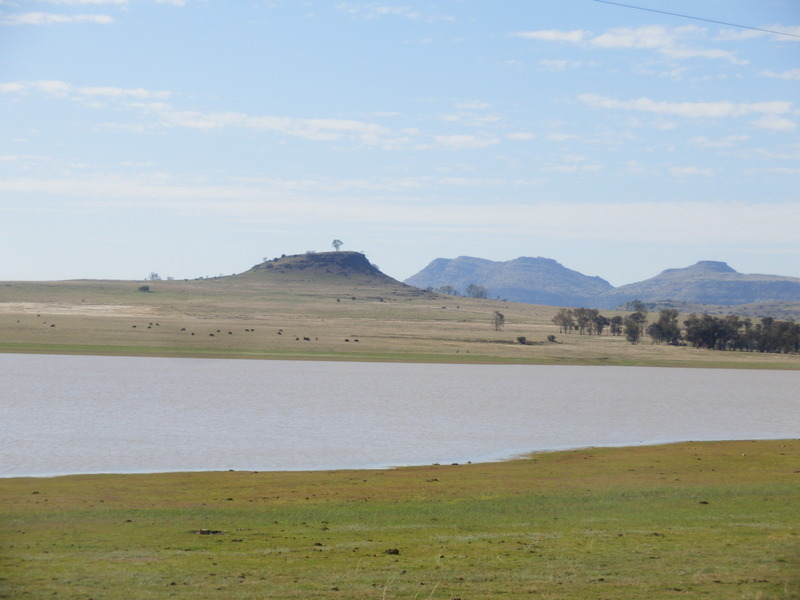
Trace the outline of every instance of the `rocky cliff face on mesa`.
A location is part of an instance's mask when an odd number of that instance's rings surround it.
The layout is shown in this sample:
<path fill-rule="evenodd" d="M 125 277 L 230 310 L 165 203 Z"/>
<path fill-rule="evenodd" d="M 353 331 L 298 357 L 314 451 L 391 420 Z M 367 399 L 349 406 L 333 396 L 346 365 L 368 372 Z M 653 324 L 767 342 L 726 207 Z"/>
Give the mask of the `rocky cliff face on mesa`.
<path fill-rule="evenodd" d="M 499 297 L 510 301 L 571 307 L 579 306 L 612 309 L 634 300 L 649 302 L 666 302 L 733 306 L 763 302 L 800 302 L 800 278 L 769 275 L 739 273 L 723 262 L 701 261 L 688 267 L 669 269 L 647 280 L 615 288 L 599 277 L 590 277 L 569 269 L 549 258 L 520 258 L 502 263 L 470 257 L 460 257 L 455 259 L 436 259 L 420 272 L 405 281 L 409 285 L 434 289 L 451 286 L 462 293 L 469 284 L 484 286 L 491 298 Z"/>

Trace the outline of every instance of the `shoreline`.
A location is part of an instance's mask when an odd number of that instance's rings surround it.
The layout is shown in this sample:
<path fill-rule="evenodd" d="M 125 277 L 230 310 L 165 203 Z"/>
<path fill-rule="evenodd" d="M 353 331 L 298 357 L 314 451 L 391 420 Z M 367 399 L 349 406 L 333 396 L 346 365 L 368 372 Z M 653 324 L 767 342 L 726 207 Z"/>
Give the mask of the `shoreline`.
<path fill-rule="evenodd" d="M 160 476 L 217 475 L 224 473 L 286 475 L 310 474 L 375 472 L 471 465 L 476 466 L 487 466 L 529 461 L 545 455 L 552 455 L 599 450 L 646 449 L 665 448 L 689 444 L 732 444 L 794 442 L 800 438 L 780 437 L 767 438 L 721 439 L 705 439 L 637 442 L 633 443 L 558 447 L 514 453 L 501 458 L 468 460 L 461 462 L 398 464 L 310 468 L 258 469 L 252 468 L 163 470 L 151 471 L 105 471 L 33 474 L 0 474 L 0 481 L 23 480 L 52 480 L 75 477 Z"/>
<path fill-rule="evenodd" d="M 689 358 L 644 359 L 640 360 L 617 357 L 524 357 L 516 358 L 485 355 L 467 355 L 447 356 L 436 354 L 390 353 L 351 354 L 343 353 L 318 353 L 253 350 L 228 350 L 181 348 L 170 349 L 146 347 L 105 347 L 89 349 L 83 348 L 42 346 L 19 343 L 0 343 L 0 354 L 116 357 L 133 358 L 176 358 L 199 359 L 298 361 L 427 364 L 501 365 L 576 366 L 644 367 L 783 371 L 800 370 L 800 362 L 762 362 L 770 359 L 764 358 L 750 362 L 736 362 L 740 356 L 750 354 L 761 357 L 784 356 L 759 353 L 732 353 L 734 361 L 723 355 L 718 360 L 700 361 Z"/>

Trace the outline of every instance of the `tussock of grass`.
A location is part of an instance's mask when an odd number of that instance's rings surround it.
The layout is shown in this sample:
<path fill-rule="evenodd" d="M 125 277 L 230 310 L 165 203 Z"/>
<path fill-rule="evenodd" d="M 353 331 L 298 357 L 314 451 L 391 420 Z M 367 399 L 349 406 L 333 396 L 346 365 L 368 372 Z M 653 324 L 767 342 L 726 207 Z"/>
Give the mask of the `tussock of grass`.
<path fill-rule="evenodd" d="M 494 598 L 498 597 L 589 598 L 800 598 L 800 440 L 785 441 L 692 443 L 653 447 L 585 450 L 543 454 L 503 463 L 419 467 L 388 470 L 293 473 L 232 472 L 5 479 L 0 481 L 0 598 L 123 598 Z"/>

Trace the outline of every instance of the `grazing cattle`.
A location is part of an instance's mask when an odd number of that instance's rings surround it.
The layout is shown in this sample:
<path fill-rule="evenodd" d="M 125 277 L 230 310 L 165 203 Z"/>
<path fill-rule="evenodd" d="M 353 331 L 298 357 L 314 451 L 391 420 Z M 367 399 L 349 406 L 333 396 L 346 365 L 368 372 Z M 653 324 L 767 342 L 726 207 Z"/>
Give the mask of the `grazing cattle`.
<path fill-rule="evenodd" d="M 230 331 L 226 332 L 229 334 L 227 335 L 232 335 L 232 332 Z"/>
<path fill-rule="evenodd" d="M 303 340 L 306 341 L 310 341 L 310 338 L 306 337 L 304 337 Z"/>
<path fill-rule="evenodd" d="M 185 332 L 186 330 L 186 328 L 181 328 L 181 330 L 179 331 Z"/>
<path fill-rule="evenodd" d="M 350 342 L 350 340 L 346 338 L 344 341 L 346 342 Z"/>
<path fill-rule="evenodd" d="M 214 333 L 210 333 L 209 336 L 211 337 L 215 337 L 215 334 Z"/>
<path fill-rule="evenodd" d="M 51 324 L 50 326 L 51 328 L 56 326 L 54 325 L 56 324 Z"/>
<path fill-rule="evenodd" d="M 132 325 L 132 328 L 137 328 L 137 325 Z"/>

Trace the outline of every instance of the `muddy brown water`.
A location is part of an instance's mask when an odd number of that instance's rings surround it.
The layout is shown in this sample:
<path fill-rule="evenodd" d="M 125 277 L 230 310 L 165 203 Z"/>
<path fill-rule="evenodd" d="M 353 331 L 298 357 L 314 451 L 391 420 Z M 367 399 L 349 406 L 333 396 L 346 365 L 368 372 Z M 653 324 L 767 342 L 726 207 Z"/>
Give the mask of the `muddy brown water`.
<path fill-rule="evenodd" d="M 536 451 L 595 446 L 618 446 L 700 440 L 796 438 L 800 436 L 800 371 L 653 368 L 637 367 L 457 365 L 72 356 L 0 354 L 0 477 L 61 474 L 225 470 L 319 470 L 498 460 Z"/>

